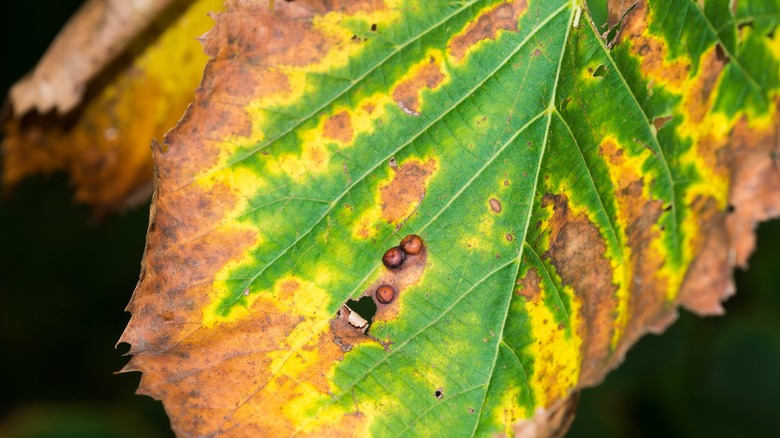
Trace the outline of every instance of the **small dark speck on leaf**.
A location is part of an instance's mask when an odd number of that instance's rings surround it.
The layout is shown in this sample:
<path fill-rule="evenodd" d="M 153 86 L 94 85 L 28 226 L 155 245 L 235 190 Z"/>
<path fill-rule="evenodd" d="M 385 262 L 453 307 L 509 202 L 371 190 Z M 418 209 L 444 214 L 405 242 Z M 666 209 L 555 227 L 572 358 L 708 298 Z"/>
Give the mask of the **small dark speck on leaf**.
<path fill-rule="evenodd" d="M 534 56 L 538 56 L 542 54 L 541 49 L 540 51 L 538 48 L 536 49 L 532 52 L 533 57 Z"/>
<path fill-rule="evenodd" d="M 372 31 L 376 31 L 377 29 L 377 25 L 375 22 L 373 25 L 372 23 L 370 30 Z"/>
<path fill-rule="evenodd" d="M 469 408 L 468 410 L 469 414 L 472 414 L 476 411 L 472 408 Z"/>
<path fill-rule="evenodd" d="M 443 397 L 443 388 L 439 387 L 434 393 L 434 395 L 437 399 L 441 400 Z"/>
<path fill-rule="evenodd" d="M 392 157 L 389 161 L 389 163 L 388 163 L 391 168 L 396 169 L 398 168 L 398 165 L 396 160 L 395 157 Z"/>

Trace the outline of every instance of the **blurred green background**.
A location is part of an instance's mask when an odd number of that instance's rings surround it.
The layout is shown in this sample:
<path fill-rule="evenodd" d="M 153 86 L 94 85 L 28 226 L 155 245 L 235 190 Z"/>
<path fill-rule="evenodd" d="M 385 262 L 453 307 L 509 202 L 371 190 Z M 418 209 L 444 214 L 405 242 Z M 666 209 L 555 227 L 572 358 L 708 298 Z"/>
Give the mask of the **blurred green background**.
<path fill-rule="evenodd" d="M 0 373 L 3 380 L 0 401 L 0 437 L 172 437 L 161 403 L 133 394 L 139 381 L 138 373 L 115 375 L 127 360 L 122 354 L 128 346 L 113 348 L 130 316 L 123 311 L 137 282 L 148 217 L 148 205 L 95 223 L 88 208 L 73 203 L 65 174 L 29 179 L 0 202 Z M 773 221 L 759 227 L 759 248 L 750 261 L 750 272 L 736 272 L 738 294 L 726 303 L 727 317 L 702 319 L 683 311 L 679 320 L 662 336 L 647 336 L 630 351 L 623 366 L 611 373 L 600 387 L 583 391 L 579 411 L 569 437 L 676 436 L 746 436 L 769 435 L 777 429 L 775 416 L 780 403 L 780 221 Z M 0 16 L 2 53 L 5 59 L 0 74 L 0 95 L 4 96 L 11 84 L 33 67 L 66 19 L 81 5 L 81 0 L 28 0 L 21 2 L 4 2 Z"/>

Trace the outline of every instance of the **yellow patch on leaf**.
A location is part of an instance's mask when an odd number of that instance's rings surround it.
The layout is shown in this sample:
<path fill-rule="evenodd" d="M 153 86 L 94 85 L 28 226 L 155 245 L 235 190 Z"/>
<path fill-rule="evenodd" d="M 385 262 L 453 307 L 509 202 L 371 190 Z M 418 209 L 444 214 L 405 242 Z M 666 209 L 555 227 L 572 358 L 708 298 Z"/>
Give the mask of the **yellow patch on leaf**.
<path fill-rule="evenodd" d="M 555 315 L 551 312 L 546 303 L 556 291 L 549 291 L 544 285 L 536 268 L 531 268 L 520 282 L 515 294 L 525 301 L 524 312 L 528 315 L 533 341 L 529 347 L 528 355 L 534 358 L 534 372 L 528 381 L 536 406 L 547 406 L 551 403 L 566 397 L 578 383 L 582 358 L 581 346 L 582 340 L 577 330 L 580 325 L 581 305 L 579 300 L 571 300 L 571 306 L 566 323 L 556 323 Z M 558 293 L 574 296 L 572 287 L 566 287 Z M 525 417 L 533 413 L 527 412 Z M 510 400 L 511 405 L 517 404 Z"/>

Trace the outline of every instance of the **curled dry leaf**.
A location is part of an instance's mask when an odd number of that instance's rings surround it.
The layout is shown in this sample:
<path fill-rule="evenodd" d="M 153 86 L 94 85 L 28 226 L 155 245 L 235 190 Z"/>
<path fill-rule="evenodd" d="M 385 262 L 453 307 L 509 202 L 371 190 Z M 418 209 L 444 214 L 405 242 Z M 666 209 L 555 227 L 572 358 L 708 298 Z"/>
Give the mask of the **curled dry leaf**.
<path fill-rule="evenodd" d="M 222 0 L 198 0 L 183 9 L 170 10 L 161 16 L 148 16 L 169 2 L 94 1 L 88 4 L 65 29 L 31 77 L 18 83 L 11 95 L 15 117 L 4 125 L 5 136 L 2 146 L 4 156 L 3 183 L 7 190 L 30 174 L 67 171 L 74 186 L 76 201 L 93 205 L 98 210 L 108 210 L 147 200 L 152 190 L 153 164 L 149 145 L 152 138 L 159 138 L 175 124 L 192 99 L 207 60 L 195 38 L 203 34 L 214 22 L 206 15 L 222 8 Z M 37 92 L 25 94 L 19 90 L 49 90 L 52 86 L 72 88 L 70 72 L 63 62 L 86 74 L 84 64 L 98 51 L 111 49 L 111 56 L 131 42 L 135 35 L 132 31 L 146 30 L 142 47 L 134 47 L 126 55 L 131 58 L 116 65 L 100 79 L 94 95 L 67 115 L 25 113 Z M 45 111 L 53 101 L 45 100 L 46 104 L 37 108 Z M 39 84 L 40 77 L 47 78 L 44 85 Z M 68 104 L 59 108 L 71 108 L 72 96 Z M 95 46 L 87 45 L 84 40 L 94 41 Z M 83 53 L 80 43 L 90 49 Z M 124 30 L 124 24 L 134 23 Z M 27 100 L 19 100 L 22 93 Z M 90 69 L 90 75 L 98 70 Z"/>
<path fill-rule="evenodd" d="M 14 112 L 21 116 L 32 110 L 44 113 L 54 110 L 61 114 L 67 113 L 80 103 L 89 82 L 109 63 L 118 57 L 138 34 L 146 28 L 173 0 L 92 0 L 84 4 L 77 14 L 69 21 L 53 42 L 32 73 L 15 84 L 10 91 L 10 99 Z"/>
<path fill-rule="evenodd" d="M 275 15 L 262 1 L 232 0 L 204 41 L 211 60 L 195 103 L 154 155 L 159 171 L 141 280 L 128 307 L 133 316 L 121 340 L 132 345 L 126 371 L 143 371 L 139 392 L 162 400 L 180 436 L 329 435 L 444 435 L 453 429 L 471 434 L 559 435 L 568 428 L 578 390 L 599 383 L 643 333 L 660 331 L 674 319 L 680 303 L 702 313 L 720 312 L 720 301 L 730 290 L 730 269 L 751 251 L 754 223 L 778 213 L 777 137 L 780 39 L 773 31 L 778 14 L 755 2 L 739 2 L 733 11 L 724 2 L 640 1 L 623 18 L 620 35 L 610 49 L 576 2 L 566 1 L 301 1 L 277 4 Z M 394 300 L 359 315 L 366 323 L 359 332 L 338 309 L 369 298 L 384 283 L 394 287 Z M 408 234 L 420 235 L 425 249 L 395 269 L 385 269 L 381 256 Z"/>

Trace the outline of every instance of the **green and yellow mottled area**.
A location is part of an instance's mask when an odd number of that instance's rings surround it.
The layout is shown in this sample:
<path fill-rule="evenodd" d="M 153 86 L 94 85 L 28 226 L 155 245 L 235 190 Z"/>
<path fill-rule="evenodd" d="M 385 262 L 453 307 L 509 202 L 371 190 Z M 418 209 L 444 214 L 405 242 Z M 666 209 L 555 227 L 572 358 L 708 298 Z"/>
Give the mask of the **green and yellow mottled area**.
<path fill-rule="evenodd" d="M 702 224 L 726 214 L 731 184 L 727 156 L 735 123 L 764 128 L 774 123 L 778 68 L 768 73 L 748 58 L 751 50 L 776 63 L 775 34 L 753 35 L 770 28 L 765 10 L 749 32 L 736 27 L 752 20 L 751 9 L 721 10 L 718 2 L 640 2 L 623 23 L 621 38 L 611 50 L 578 1 L 473 0 L 460 2 L 380 1 L 277 3 L 273 14 L 261 3 L 235 0 L 206 40 L 206 51 L 214 57 L 194 107 L 167 139 L 169 150 L 156 156 L 161 173 L 154 227 L 150 231 L 144 277 L 131 307 L 134 315 L 124 339 L 139 346 L 130 367 L 145 371 L 142 391 L 163 400 L 178 432 L 195 435 L 444 435 L 454 430 L 466 435 L 515 434 L 515 426 L 545 409 L 557 409 L 575 390 L 599 382 L 640 335 L 666 321 L 673 312 L 689 268 L 703 247 Z M 408 234 L 420 235 L 425 247 L 394 271 L 383 266 L 382 255 Z M 394 287 L 393 300 L 385 304 L 373 296 L 381 284 Z M 213 236 L 230 236 L 230 245 L 219 246 Z"/>

